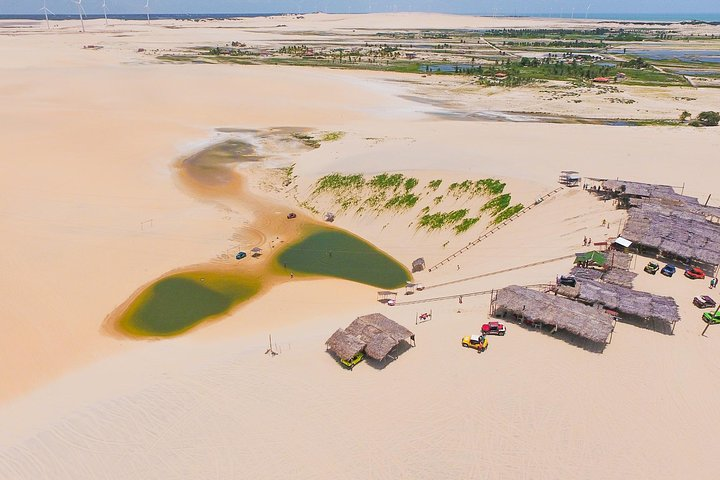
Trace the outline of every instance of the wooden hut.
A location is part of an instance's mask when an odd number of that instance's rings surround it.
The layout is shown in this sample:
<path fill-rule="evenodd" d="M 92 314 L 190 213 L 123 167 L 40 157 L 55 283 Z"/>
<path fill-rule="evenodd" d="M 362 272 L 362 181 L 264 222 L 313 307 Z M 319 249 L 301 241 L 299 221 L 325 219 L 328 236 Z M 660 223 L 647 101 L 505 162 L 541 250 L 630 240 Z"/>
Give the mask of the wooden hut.
<path fill-rule="evenodd" d="M 716 273 L 720 264 L 720 225 L 712 219 L 720 218 L 720 209 L 702 204 L 695 198 L 676 193 L 671 186 L 649 184 L 616 180 L 609 180 L 602 183 L 603 191 L 617 198 L 619 206 L 629 209 L 628 216 L 621 236 L 632 243 L 632 248 L 640 252 L 659 256 L 689 266 L 701 266 L 707 271 Z"/>
<path fill-rule="evenodd" d="M 579 185 L 582 178 L 578 171 L 562 171 L 559 177 L 559 183 L 569 187 L 574 187 Z"/>
<path fill-rule="evenodd" d="M 599 344 L 606 343 L 613 329 L 613 319 L 601 310 L 568 299 L 561 296 L 556 296 L 518 286 L 509 286 L 498 291 L 492 300 L 491 311 L 493 315 L 509 313 L 522 320 L 528 320 L 534 323 L 546 325 L 559 329 L 563 329 L 577 336 Z"/>
<path fill-rule="evenodd" d="M 417 259 L 412 262 L 412 271 L 413 273 L 417 272 L 422 271 L 424 270 L 426 266 L 424 258 L 423 259 L 422 257 Z"/>
<path fill-rule="evenodd" d="M 614 310 L 623 315 L 627 315 L 646 320 L 658 321 L 666 325 L 670 333 L 674 330 L 675 323 L 680 321 L 679 308 L 673 297 L 660 296 L 645 292 L 638 291 L 622 286 L 595 280 L 581 279 L 574 289 L 556 288 L 558 294 L 592 305 L 601 305 L 605 308 Z"/>
<path fill-rule="evenodd" d="M 392 349 L 404 341 L 412 341 L 413 347 L 415 343 L 415 336 L 413 332 L 383 315 L 378 313 L 357 317 L 346 329 L 338 329 L 326 342 L 326 347 L 341 359 L 348 360 L 363 350 L 368 357 L 380 361 L 384 361 Z"/>
<path fill-rule="evenodd" d="M 378 291 L 377 294 L 377 298 L 378 302 L 383 303 L 394 303 L 396 300 L 397 296 L 397 292 L 391 291 Z"/>

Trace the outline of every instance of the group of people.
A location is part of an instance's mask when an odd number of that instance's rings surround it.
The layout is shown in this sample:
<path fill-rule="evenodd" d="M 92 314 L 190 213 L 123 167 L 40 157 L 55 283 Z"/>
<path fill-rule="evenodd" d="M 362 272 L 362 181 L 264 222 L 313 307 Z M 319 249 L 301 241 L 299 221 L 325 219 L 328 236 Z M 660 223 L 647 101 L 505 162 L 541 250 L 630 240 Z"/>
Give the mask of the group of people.
<path fill-rule="evenodd" d="M 588 246 L 592 245 L 592 239 L 585 236 L 583 242 L 583 246 Z"/>

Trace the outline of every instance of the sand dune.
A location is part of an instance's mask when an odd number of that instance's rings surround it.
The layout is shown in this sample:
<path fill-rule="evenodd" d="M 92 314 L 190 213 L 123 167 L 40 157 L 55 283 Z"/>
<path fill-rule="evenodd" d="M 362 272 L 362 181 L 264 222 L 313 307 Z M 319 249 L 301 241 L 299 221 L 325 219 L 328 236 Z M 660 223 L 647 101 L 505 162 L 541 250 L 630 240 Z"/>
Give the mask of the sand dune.
<path fill-rule="evenodd" d="M 557 187 L 558 171 L 573 168 L 588 176 L 616 177 L 683 186 L 685 194 L 707 197 L 720 170 L 712 158 L 720 147 L 717 131 L 704 129 L 454 121 L 428 114 L 451 110 L 406 99 L 419 91 L 400 74 L 283 67 L 163 64 L 139 50 L 229 41 L 230 26 L 233 39 L 274 37 L 281 22 L 291 31 L 361 28 L 477 28 L 481 25 L 561 25 L 566 21 L 487 19 L 434 15 L 315 16 L 195 23 L 179 30 L 127 21 L 106 31 L 100 21 L 88 22 L 90 33 L 81 36 L 70 22 L 47 34 L 39 23 L 23 28 L 0 21 L 0 99 L 6 119 L 0 132 L 4 171 L 0 179 L 0 226 L 4 238 L 0 283 L 3 330 L 0 363 L 6 366 L 0 386 L 0 478 L 145 478 L 440 478 L 543 479 L 566 478 L 714 478 L 720 461 L 707 453 L 720 427 L 720 415 L 709 406 L 720 389 L 720 364 L 716 354 L 720 331 L 699 337 L 703 325 L 690 298 L 707 291 L 707 284 L 640 274 L 636 288 L 677 297 L 683 319 L 672 336 L 620 323 L 603 354 L 514 325 L 481 356 L 460 347 L 461 336 L 477 332 L 488 314 L 488 296 L 388 308 L 375 302 L 375 288 L 332 279 L 287 282 L 223 319 L 168 341 L 134 341 L 105 334 L 102 321 L 138 287 L 177 267 L 207 262 L 237 247 L 236 232 L 252 221 L 254 212 L 195 197 L 178 182 L 173 162 L 223 137 L 216 128 L 263 129 L 288 126 L 347 133 L 342 139 L 308 151 L 274 151 L 269 166 L 295 165 L 297 192 L 268 187 L 263 171 L 244 171 L 255 195 L 295 209 L 319 176 L 332 172 L 372 174 L 395 170 L 423 179 L 502 178 L 515 198 L 526 203 Z M 623 214 L 580 190 L 564 190 L 441 270 L 416 276 L 429 286 L 582 251 L 583 235 L 599 239 L 614 234 Z M 417 333 L 417 345 L 380 370 L 365 362 L 349 373 L 323 350 L 327 336 L 359 315 L 379 310 Z M 377 218 L 339 215 L 336 224 L 368 239 L 406 264 L 421 255 L 433 263 L 478 235 L 426 234 L 411 228 L 407 217 L 385 213 Z M 571 268 L 566 260 L 429 289 L 414 299 L 481 291 L 515 283 L 542 283 Z M 519 90 L 476 100 L 479 109 L 538 102 L 534 92 Z M 648 110 L 670 113 L 678 102 L 644 89 Z M 264 354 L 270 333 L 282 353 L 274 358 Z M 415 326 L 415 314 L 433 308 L 433 321 Z M 717 110 L 713 96 L 700 93 L 698 103 Z M 81 47 L 92 42 L 106 47 L 92 52 Z M 572 107 L 554 106 L 559 113 L 578 114 Z"/>

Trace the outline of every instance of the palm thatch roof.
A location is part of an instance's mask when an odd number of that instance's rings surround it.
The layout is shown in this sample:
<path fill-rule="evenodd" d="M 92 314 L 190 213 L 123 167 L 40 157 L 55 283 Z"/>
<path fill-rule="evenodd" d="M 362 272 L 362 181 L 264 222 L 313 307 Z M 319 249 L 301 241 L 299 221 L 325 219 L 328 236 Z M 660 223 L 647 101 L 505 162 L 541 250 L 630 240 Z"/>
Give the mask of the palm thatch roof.
<path fill-rule="evenodd" d="M 606 268 L 612 268 L 629 270 L 632 260 L 632 255 L 613 249 L 612 249 L 604 253 L 607 259 Z"/>
<path fill-rule="evenodd" d="M 338 329 L 326 342 L 326 346 L 336 354 L 340 359 L 349 360 L 365 348 L 365 343 L 348 333 L 342 329 Z"/>
<path fill-rule="evenodd" d="M 720 265 L 720 225 L 708 221 L 704 215 L 661 205 L 652 203 L 642 203 L 640 207 L 631 209 L 622 234 L 626 238 L 638 244 L 656 249 L 665 254 L 669 254 L 692 262 L 715 266 Z"/>
<path fill-rule="evenodd" d="M 379 361 L 383 360 L 394 347 L 404 340 L 414 339 L 413 332 L 383 315 L 378 313 L 357 317 L 345 330 L 340 329 L 331 336 L 326 343 L 327 347 L 342 359 L 348 360 L 358 353 L 364 350 L 369 357 Z"/>
<path fill-rule="evenodd" d="M 536 322 L 566 330 L 576 335 L 598 343 L 605 343 L 614 327 L 610 316 L 598 309 L 568 299 L 561 296 L 555 296 L 518 286 L 513 285 L 499 290 L 495 302 L 496 308 L 521 316 L 531 321 Z"/>
<path fill-rule="evenodd" d="M 558 294 L 590 304 L 598 304 L 621 313 L 651 320 L 657 320 L 668 324 L 672 324 L 680 320 L 679 308 L 673 297 L 660 296 L 644 292 L 637 291 L 621 286 L 594 280 L 580 280 L 574 289 L 562 288 L 556 288 Z"/>
<path fill-rule="evenodd" d="M 579 280 L 601 280 L 605 282 L 623 286 L 628 288 L 632 288 L 634 279 L 637 277 L 637 274 L 620 268 L 611 268 L 605 271 L 579 267 L 577 266 L 570 270 L 570 274 Z"/>
<path fill-rule="evenodd" d="M 634 279 L 638 276 L 636 273 L 624 269 L 618 268 L 611 268 L 602 275 L 601 280 L 605 282 L 621 286 L 627 288 L 632 288 Z"/>
<path fill-rule="evenodd" d="M 603 189 L 623 199 L 631 209 L 622 236 L 636 244 L 656 249 L 663 254 L 683 259 L 690 263 L 698 263 L 717 267 L 720 263 L 720 246 L 717 241 L 720 236 L 720 224 L 711 220 L 720 218 L 720 208 L 702 205 L 696 198 L 677 194 L 671 186 L 649 184 L 616 180 L 603 181 Z"/>

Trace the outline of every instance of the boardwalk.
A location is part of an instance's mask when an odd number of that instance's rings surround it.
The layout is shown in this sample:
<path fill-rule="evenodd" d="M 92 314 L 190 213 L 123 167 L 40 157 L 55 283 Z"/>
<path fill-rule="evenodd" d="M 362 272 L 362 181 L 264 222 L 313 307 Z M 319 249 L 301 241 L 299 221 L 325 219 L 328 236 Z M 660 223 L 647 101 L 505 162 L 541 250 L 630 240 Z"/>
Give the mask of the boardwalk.
<path fill-rule="evenodd" d="M 532 204 L 526 207 L 515 215 L 511 217 L 487 231 L 475 240 L 471 242 L 467 245 L 439 262 L 428 269 L 429 273 L 450 262 L 458 256 L 467 251 L 471 248 L 497 232 L 497 231 L 542 203 L 545 200 L 553 196 L 565 188 L 563 187 L 559 187 L 554 190 L 542 196 Z"/>

